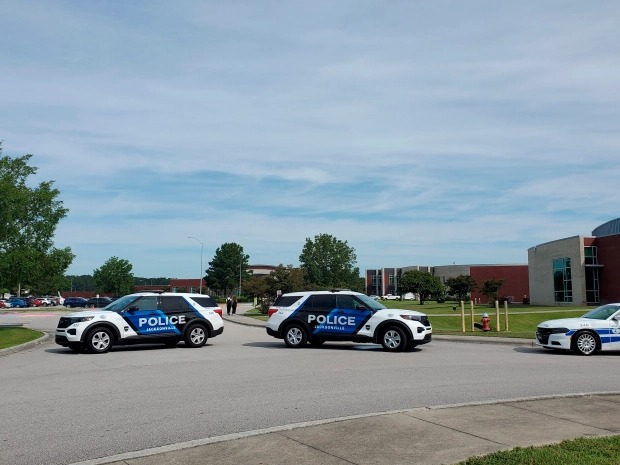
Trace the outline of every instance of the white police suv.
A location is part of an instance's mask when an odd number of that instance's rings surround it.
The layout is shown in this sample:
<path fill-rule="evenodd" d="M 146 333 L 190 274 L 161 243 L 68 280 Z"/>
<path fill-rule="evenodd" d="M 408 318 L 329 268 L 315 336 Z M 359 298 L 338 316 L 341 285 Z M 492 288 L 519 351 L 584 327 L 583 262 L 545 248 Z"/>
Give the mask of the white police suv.
<path fill-rule="evenodd" d="M 140 343 L 162 343 L 173 347 L 182 339 L 188 347 L 202 347 L 209 337 L 215 337 L 223 332 L 223 320 L 215 310 L 220 310 L 215 300 L 206 295 L 183 293 L 166 293 L 147 292 L 128 295 L 114 301 L 102 309 L 95 309 L 78 312 L 60 318 L 55 335 L 55 343 L 76 351 L 84 349 L 94 353 L 105 353 L 114 345 L 120 345 Z"/>
<path fill-rule="evenodd" d="M 572 350 L 583 355 L 591 355 L 599 350 L 604 351 L 615 350 L 620 351 L 620 302 L 597 307 L 579 318 L 570 318 L 545 321 L 538 325 L 536 335 L 538 345 L 550 349 Z"/>
<path fill-rule="evenodd" d="M 420 312 L 387 308 L 379 302 L 361 293 L 349 291 L 314 291 L 283 294 L 277 298 L 269 310 L 269 319 L 266 325 L 266 332 L 273 337 L 283 339 L 288 347 L 299 348 L 306 344 L 319 345 L 326 341 L 349 341 L 381 344 L 386 351 L 399 351 L 430 342 L 432 335 L 432 328 L 427 316 Z"/>

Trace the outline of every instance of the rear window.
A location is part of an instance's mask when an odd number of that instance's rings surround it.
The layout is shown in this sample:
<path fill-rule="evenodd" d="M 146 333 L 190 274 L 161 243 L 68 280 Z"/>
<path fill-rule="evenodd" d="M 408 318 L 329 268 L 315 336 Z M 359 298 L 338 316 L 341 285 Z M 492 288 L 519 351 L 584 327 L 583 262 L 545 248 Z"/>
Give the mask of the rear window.
<path fill-rule="evenodd" d="M 273 304 L 273 306 L 280 307 L 288 307 L 292 305 L 296 302 L 302 297 L 298 296 L 288 296 L 282 295 L 278 297 L 277 297 Z"/>
<path fill-rule="evenodd" d="M 210 297 L 206 296 L 207 297 L 191 297 L 191 300 L 195 301 L 197 303 L 202 307 L 207 308 L 218 307 L 218 305 L 214 299 Z"/>

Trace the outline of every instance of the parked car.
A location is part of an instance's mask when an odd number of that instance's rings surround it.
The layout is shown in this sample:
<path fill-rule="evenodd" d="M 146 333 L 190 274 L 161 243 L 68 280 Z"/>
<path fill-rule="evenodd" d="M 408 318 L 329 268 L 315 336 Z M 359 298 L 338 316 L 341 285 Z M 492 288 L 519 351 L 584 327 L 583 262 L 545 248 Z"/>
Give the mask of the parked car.
<path fill-rule="evenodd" d="M 21 298 L 15 297 L 10 297 L 8 300 L 12 305 L 13 308 L 27 308 L 28 304 L 26 300 Z"/>
<path fill-rule="evenodd" d="M 548 320 L 539 324 L 536 332 L 537 344 L 548 349 L 571 350 L 582 355 L 591 355 L 598 351 L 620 351 L 620 303 L 613 303 L 598 307 L 577 318 L 571 318 Z"/>
<path fill-rule="evenodd" d="M 92 353 L 105 353 L 114 345 L 145 343 L 161 343 L 174 348 L 182 339 L 187 347 L 197 348 L 204 346 L 208 338 L 220 335 L 223 331 L 223 320 L 214 310 L 221 309 L 211 297 L 197 294 L 181 293 L 155 293 L 144 292 L 125 296 L 113 302 L 110 306 L 103 310 L 80 311 L 60 318 L 55 335 L 55 343 L 75 351 L 86 349 Z"/>
<path fill-rule="evenodd" d="M 100 308 L 105 307 L 112 302 L 112 299 L 111 299 L 107 297 L 95 297 L 87 300 L 86 305 L 86 307 L 91 308 Z"/>
<path fill-rule="evenodd" d="M 0 308 L 10 308 L 13 306 L 10 303 L 5 300 L 0 300 Z"/>
<path fill-rule="evenodd" d="M 380 297 L 382 298 L 380 299 L 385 300 L 401 300 L 401 297 L 397 295 L 388 294 Z"/>
<path fill-rule="evenodd" d="M 64 299 L 64 306 L 68 308 L 74 308 L 78 307 L 83 308 L 87 307 L 88 299 L 81 297 L 69 297 Z"/>
<path fill-rule="evenodd" d="M 279 339 L 284 339 L 285 344 L 291 348 L 305 347 L 306 343 L 316 346 L 328 341 L 348 341 L 381 344 L 386 351 L 395 352 L 430 342 L 432 337 L 432 328 L 427 315 L 416 311 L 386 308 L 383 304 L 361 293 L 349 291 L 309 291 L 283 294 L 278 297 L 268 311 L 269 318 L 266 325 L 267 334 Z"/>

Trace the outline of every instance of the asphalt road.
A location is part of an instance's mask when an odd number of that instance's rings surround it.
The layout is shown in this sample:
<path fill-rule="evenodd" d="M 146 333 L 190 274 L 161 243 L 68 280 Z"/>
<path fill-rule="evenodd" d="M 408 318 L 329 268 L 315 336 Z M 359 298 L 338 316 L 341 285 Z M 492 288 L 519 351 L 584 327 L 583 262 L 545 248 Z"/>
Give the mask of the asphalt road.
<path fill-rule="evenodd" d="M 51 342 L 23 352 L 0 357 L 0 464 L 65 464 L 173 443 L 306 421 L 419 407 L 559 394 L 614 391 L 620 386 L 620 358 L 617 354 L 582 357 L 534 348 L 435 341 L 411 352 L 392 354 L 383 352 L 379 346 L 344 343 L 326 344 L 319 348 L 287 349 L 283 342 L 267 336 L 263 329 L 227 323 L 223 334 L 201 349 L 165 348 L 159 346 L 116 348 L 104 355 L 76 354 Z M 32 317 L 30 327 L 50 328 L 58 319 L 53 317 Z"/>

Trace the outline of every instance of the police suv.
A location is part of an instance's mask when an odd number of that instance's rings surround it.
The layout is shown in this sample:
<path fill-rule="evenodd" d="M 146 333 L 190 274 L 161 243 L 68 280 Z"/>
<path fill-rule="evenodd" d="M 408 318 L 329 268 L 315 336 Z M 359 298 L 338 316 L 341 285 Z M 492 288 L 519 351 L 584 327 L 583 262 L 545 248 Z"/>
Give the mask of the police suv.
<path fill-rule="evenodd" d="M 94 353 L 105 353 L 114 345 L 120 345 L 140 343 L 162 343 L 173 347 L 182 339 L 188 347 L 202 347 L 209 337 L 215 337 L 223 332 L 223 320 L 216 311 L 219 307 L 212 297 L 198 294 L 145 292 L 124 296 L 101 309 L 95 309 L 74 313 L 60 318 L 55 335 L 55 343 L 76 351 L 84 349 Z"/>
<path fill-rule="evenodd" d="M 293 348 L 303 347 L 307 343 L 318 345 L 326 341 L 349 341 L 381 344 L 386 351 L 400 351 L 430 342 L 432 335 L 432 328 L 427 316 L 420 312 L 396 309 L 389 309 L 379 302 L 361 293 L 349 291 L 314 291 L 283 294 L 279 296 L 269 310 L 269 319 L 266 325 L 267 334 L 283 340 L 287 346 Z"/>

